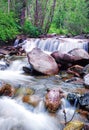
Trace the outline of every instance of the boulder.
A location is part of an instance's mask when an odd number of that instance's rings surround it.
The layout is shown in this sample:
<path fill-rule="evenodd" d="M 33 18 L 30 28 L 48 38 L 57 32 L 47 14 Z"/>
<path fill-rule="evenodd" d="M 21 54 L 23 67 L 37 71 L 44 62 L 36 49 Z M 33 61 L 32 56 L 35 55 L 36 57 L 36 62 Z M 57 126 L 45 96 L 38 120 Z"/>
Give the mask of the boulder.
<path fill-rule="evenodd" d="M 61 53 L 60 51 L 56 51 L 51 54 L 51 55 L 55 60 L 58 64 L 60 64 L 62 69 L 65 69 L 69 67 L 70 65 L 71 67 L 71 63 L 74 61 L 74 57 L 69 54 L 65 53 Z"/>
<path fill-rule="evenodd" d="M 50 90 L 48 88 L 47 92 L 45 96 L 45 102 L 46 108 L 49 110 L 47 111 L 54 112 L 59 108 L 60 105 L 61 107 L 61 98 L 64 97 L 63 93 L 64 92 L 60 89 L 55 88 Z"/>
<path fill-rule="evenodd" d="M 74 61 L 75 60 L 79 60 L 84 59 L 89 60 L 89 55 L 84 49 L 78 48 L 76 48 L 72 50 L 67 53 L 70 54 L 70 55 L 75 57 Z"/>
<path fill-rule="evenodd" d="M 57 74 L 59 70 L 58 67 L 57 63 L 55 62 L 54 58 L 40 50 L 39 48 L 34 48 L 32 51 L 27 54 L 28 60 L 31 65 L 32 65 L 33 69 L 46 75 L 52 75 Z"/>
<path fill-rule="evenodd" d="M 88 64 L 89 62 L 89 55 L 84 49 L 76 48 L 72 50 L 67 53 L 74 57 L 74 63 L 72 64 L 76 64 L 84 66 Z"/>

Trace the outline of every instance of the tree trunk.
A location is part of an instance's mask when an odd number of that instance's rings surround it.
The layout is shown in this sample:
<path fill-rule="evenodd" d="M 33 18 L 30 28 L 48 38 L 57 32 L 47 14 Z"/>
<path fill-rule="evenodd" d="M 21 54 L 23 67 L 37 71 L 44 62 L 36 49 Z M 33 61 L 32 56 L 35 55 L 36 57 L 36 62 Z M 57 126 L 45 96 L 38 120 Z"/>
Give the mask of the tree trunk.
<path fill-rule="evenodd" d="M 47 34 L 51 25 L 54 13 L 55 6 L 56 4 L 56 0 L 53 0 L 53 4 L 52 4 L 48 18 L 46 24 L 44 31 L 45 34 Z"/>

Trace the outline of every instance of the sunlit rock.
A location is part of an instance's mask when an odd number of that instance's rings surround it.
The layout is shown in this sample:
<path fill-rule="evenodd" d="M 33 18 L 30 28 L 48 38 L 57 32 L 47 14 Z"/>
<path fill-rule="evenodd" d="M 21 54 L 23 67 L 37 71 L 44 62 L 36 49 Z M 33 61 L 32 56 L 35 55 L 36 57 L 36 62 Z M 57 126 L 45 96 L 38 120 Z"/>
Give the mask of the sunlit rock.
<path fill-rule="evenodd" d="M 15 96 L 19 96 L 22 97 L 25 95 L 32 95 L 34 92 L 35 91 L 29 88 L 23 87 L 18 87 L 15 91 Z"/>
<path fill-rule="evenodd" d="M 24 102 L 29 104 L 35 107 L 38 105 L 41 100 L 38 96 L 34 95 L 29 95 L 31 96 L 28 95 L 26 95 L 22 98 L 23 102 Z"/>
<path fill-rule="evenodd" d="M 55 61 L 52 57 L 47 54 L 43 52 L 38 48 L 34 48 L 32 51 L 27 54 L 29 63 L 32 65 L 33 69 L 35 69 L 37 71 L 47 75 L 52 75 L 57 74 L 59 70 L 58 67 L 57 63 Z"/>
<path fill-rule="evenodd" d="M 45 96 L 45 104 L 47 108 L 50 112 L 54 112 L 60 107 L 62 102 L 61 101 L 61 100 L 64 96 L 63 91 L 60 89 L 56 89 L 58 88 L 54 89 L 56 88 L 49 90 L 48 88 L 47 93 Z"/>
<path fill-rule="evenodd" d="M 70 54 L 76 58 L 73 60 L 75 60 L 88 59 L 89 61 L 89 55 L 84 49 L 76 48 L 72 50 L 67 53 Z"/>
<path fill-rule="evenodd" d="M 0 89 L 0 96 L 11 96 L 9 97 L 14 96 L 15 92 L 15 89 L 9 84 L 4 84 Z"/>
<path fill-rule="evenodd" d="M 76 48 L 72 50 L 67 53 L 74 57 L 74 64 L 83 65 L 84 66 L 88 64 L 89 62 L 89 55 L 84 49 Z"/>
<path fill-rule="evenodd" d="M 81 130 L 83 128 L 84 124 L 83 122 L 77 121 L 71 121 L 73 122 L 69 122 L 64 129 L 65 130 Z"/>

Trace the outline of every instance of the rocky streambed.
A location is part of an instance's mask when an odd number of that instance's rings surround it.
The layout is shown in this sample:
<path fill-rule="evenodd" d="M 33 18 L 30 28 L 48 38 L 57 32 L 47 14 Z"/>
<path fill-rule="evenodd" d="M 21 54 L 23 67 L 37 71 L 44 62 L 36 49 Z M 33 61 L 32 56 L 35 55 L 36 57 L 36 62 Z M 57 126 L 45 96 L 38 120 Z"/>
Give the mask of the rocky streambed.
<path fill-rule="evenodd" d="M 17 48 L 12 49 L 10 46 L 8 50 L 4 48 L 5 52 L 1 53 L 0 59 L 0 129 L 3 130 L 34 130 L 72 130 L 88 130 L 89 128 L 89 71 L 89 55 L 85 50 L 81 49 L 73 49 L 67 53 L 62 52 L 58 51 L 51 53 L 51 55 L 45 53 L 41 50 L 37 48 L 34 49 L 28 53 L 27 53 L 21 48 L 18 52 Z"/>

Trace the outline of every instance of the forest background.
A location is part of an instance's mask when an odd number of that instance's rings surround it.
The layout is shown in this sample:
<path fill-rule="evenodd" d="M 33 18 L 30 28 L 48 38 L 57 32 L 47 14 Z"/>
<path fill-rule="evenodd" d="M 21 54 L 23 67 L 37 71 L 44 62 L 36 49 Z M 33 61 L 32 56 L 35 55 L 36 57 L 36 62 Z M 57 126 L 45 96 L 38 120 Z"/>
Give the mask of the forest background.
<path fill-rule="evenodd" d="M 0 0 L 0 40 L 3 41 L 8 41 L 15 38 L 17 36 L 15 35 L 22 34 L 26 35 L 29 37 L 38 37 L 41 35 L 45 35 L 49 33 L 50 34 L 55 33 L 59 35 L 62 34 L 68 35 L 69 34 L 73 35 L 84 34 L 89 34 L 89 0 Z"/>

